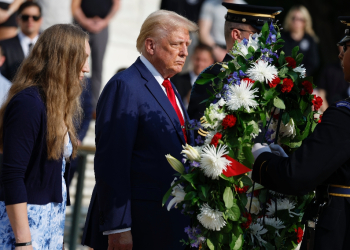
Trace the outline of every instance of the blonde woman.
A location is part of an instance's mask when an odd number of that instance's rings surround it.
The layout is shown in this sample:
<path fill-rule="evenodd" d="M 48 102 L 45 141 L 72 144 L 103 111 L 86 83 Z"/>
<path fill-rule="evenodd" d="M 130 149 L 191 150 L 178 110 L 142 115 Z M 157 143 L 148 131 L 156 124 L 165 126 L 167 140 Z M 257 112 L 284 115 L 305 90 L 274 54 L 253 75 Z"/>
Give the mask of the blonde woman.
<path fill-rule="evenodd" d="M 77 145 L 77 138 L 74 124 L 79 119 L 81 111 L 79 101 L 84 73 L 89 71 L 87 60 L 90 53 L 87 34 L 74 25 L 60 24 L 51 27 L 42 33 L 29 56 L 23 63 L 15 78 L 7 99 L 0 110 L 0 147 L 4 154 L 3 166 L 1 170 L 0 203 L 0 249 L 8 250 L 12 249 L 21 250 L 61 250 L 63 246 L 63 236 L 66 204 L 69 204 L 69 196 L 66 182 L 69 177 L 69 158 L 76 155 Z"/>
<path fill-rule="evenodd" d="M 319 65 L 319 55 L 317 46 L 318 38 L 312 28 L 312 20 L 310 15 L 305 6 L 299 5 L 291 8 L 286 17 L 284 24 L 284 32 L 282 32 L 282 37 L 285 41 L 285 44 L 283 50 L 287 55 L 291 55 L 292 50 L 295 46 L 299 46 L 300 52 L 304 54 L 304 58 L 303 63 L 307 71 L 307 75 L 312 75 Z"/>

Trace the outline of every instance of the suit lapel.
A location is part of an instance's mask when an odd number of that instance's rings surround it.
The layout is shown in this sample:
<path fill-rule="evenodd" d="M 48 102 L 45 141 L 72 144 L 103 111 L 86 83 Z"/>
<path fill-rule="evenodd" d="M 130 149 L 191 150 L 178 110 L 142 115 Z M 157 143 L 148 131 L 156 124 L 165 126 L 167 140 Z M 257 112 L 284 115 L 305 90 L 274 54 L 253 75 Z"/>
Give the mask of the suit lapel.
<path fill-rule="evenodd" d="M 157 81 L 154 77 L 149 71 L 139 58 L 136 60 L 135 65 L 139 70 L 144 79 L 147 81 L 146 86 L 153 96 L 157 101 L 167 115 L 178 135 L 183 144 L 185 144 L 184 136 L 183 135 L 180 122 L 176 113 L 173 107 L 168 98 Z M 177 91 L 174 91 L 176 95 L 179 99 Z"/>
<path fill-rule="evenodd" d="M 16 42 L 15 46 L 17 50 L 20 55 L 20 58 L 21 56 L 23 61 L 25 57 L 20 41 L 18 34 L 15 38 L 16 38 L 15 40 Z"/>

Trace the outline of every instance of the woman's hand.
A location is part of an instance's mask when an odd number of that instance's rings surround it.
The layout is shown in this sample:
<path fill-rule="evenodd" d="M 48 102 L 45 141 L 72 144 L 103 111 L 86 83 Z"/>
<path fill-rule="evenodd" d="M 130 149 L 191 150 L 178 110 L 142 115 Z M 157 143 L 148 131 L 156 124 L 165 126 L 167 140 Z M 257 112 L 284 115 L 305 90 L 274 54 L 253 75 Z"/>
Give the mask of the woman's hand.
<path fill-rule="evenodd" d="M 10 15 L 10 14 L 8 10 L 0 9 L 0 24 L 5 22 L 9 19 Z"/>

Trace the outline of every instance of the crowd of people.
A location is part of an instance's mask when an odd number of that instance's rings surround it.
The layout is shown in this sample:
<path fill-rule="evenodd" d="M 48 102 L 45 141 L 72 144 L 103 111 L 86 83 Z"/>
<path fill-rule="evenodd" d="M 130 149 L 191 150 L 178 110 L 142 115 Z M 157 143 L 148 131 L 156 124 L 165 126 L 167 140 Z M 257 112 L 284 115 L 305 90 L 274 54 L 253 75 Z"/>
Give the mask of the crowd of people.
<path fill-rule="evenodd" d="M 102 89 L 103 60 L 107 45 L 110 22 L 120 8 L 121 0 L 74 0 L 50 1 L 0 0 L 0 132 L 1 166 L 0 181 L 0 249 L 62 249 L 66 205 L 70 205 L 69 186 L 77 166 L 77 152 L 87 132 L 91 119 L 96 119 L 96 152 L 94 164 L 96 183 L 92 196 L 82 242 L 96 250 L 103 249 L 127 250 L 132 249 L 173 250 L 184 249 L 179 240 L 186 237 L 183 230 L 190 222 L 176 210 L 166 211 L 160 205 L 163 196 L 168 189 L 174 173 L 167 165 L 164 155 L 170 154 L 180 159 L 182 145 L 195 143 L 194 131 L 186 130 L 186 121 L 203 116 L 207 96 L 211 86 L 194 84 L 201 73 L 219 74 L 221 67 L 213 63 L 233 59 L 228 53 L 234 43 L 260 31 L 265 21 L 250 17 L 271 9 L 247 4 L 245 0 L 163 0 L 159 10 L 146 17 L 135 45 L 141 56 L 128 68 L 119 70 Z M 327 155 L 331 135 L 338 140 L 331 140 L 334 153 L 347 143 L 346 124 L 340 126 L 339 116 L 345 121 L 350 118 L 349 109 L 341 112 L 331 104 L 350 95 L 349 76 L 342 72 L 350 69 L 349 38 L 339 42 L 340 62 L 326 65 L 319 78 L 317 94 L 324 98 L 323 112 L 331 106 L 323 119 L 330 122 L 315 131 L 315 137 L 320 138 L 327 134 L 323 144 L 314 138 L 287 161 L 270 153 L 269 147 L 256 145 L 253 178 L 260 183 L 282 192 L 291 191 L 288 185 L 292 181 L 298 182 L 301 175 L 288 176 L 302 158 L 306 165 L 313 165 L 305 156 L 316 158 L 320 151 Z M 313 29 L 312 19 L 307 9 L 299 5 L 289 10 L 283 23 L 282 38 L 286 41 L 283 50 L 289 55 L 295 46 L 299 46 L 307 76 L 312 76 L 320 69 L 319 40 Z M 336 161 L 332 158 L 319 158 L 318 165 L 328 164 L 315 183 L 307 179 L 308 189 L 313 188 L 331 175 L 337 167 L 342 166 L 338 178 L 346 170 L 347 150 Z M 348 229 L 346 220 L 341 227 L 342 232 L 335 231 L 331 236 L 322 230 L 317 239 L 333 237 L 343 240 L 339 234 Z M 290 173 L 274 171 L 273 177 L 279 181 L 273 181 L 263 163 L 274 169 L 286 164 Z M 88 59 L 91 54 L 91 78 L 84 77 L 90 70 Z M 346 240 L 335 249 L 346 249 Z M 340 185 L 349 185 L 345 179 Z M 323 247 L 320 240 L 317 250 Z M 339 206 L 346 206 L 338 199 Z M 329 161 L 336 162 L 330 168 Z"/>

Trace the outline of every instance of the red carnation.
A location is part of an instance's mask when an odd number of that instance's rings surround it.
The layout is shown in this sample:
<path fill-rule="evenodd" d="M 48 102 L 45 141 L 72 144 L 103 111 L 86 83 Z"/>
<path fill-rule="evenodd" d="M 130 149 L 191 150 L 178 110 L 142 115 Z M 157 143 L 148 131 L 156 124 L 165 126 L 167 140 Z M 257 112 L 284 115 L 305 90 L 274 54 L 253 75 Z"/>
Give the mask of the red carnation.
<path fill-rule="evenodd" d="M 286 57 L 285 59 L 287 62 L 289 67 L 294 68 L 292 69 L 296 68 L 296 61 L 291 57 Z"/>
<path fill-rule="evenodd" d="M 287 92 L 287 93 L 291 91 L 294 85 L 292 80 L 288 78 L 284 78 L 286 79 L 283 79 L 283 84 L 281 89 L 281 93 L 282 91 L 283 93 Z"/>
<path fill-rule="evenodd" d="M 258 197 L 260 193 L 260 190 L 255 190 L 253 193 L 255 197 Z"/>
<path fill-rule="evenodd" d="M 322 98 L 315 95 L 314 94 L 314 99 L 312 101 L 314 108 L 315 111 L 318 111 L 322 105 L 323 101 Z"/>
<path fill-rule="evenodd" d="M 322 121 L 322 119 L 323 115 L 320 115 L 319 118 L 318 123 L 321 123 Z"/>
<path fill-rule="evenodd" d="M 225 129 L 233 127 L 236 123 L 237 119 L 234 115 L 225 115 L 227 116 L 223 119 L 222 124 L 223 128 Z"/>
<path fill-rule="evenodd" d="M 235 185 L 235 190 L 236 188 L 237 193 L 241 194 L 246 193 L 249 187 L 250 186 L 245 186 L 242 188 L 238 187 L 240 186 Z"/>
<path fill-rule="evenodd" d="M 304 232 L 303 231 L 301 227 L 298 227 L 298 229 L 295 229 L 295 231 L 297 234 L 297 243 L 299 244 L 302 240 Z"/>
<path fill-rule="evenodd" d="M 276 76 L 270 83 L 269 81 L 269 84 L 270 88 L 274 88 L 280 83 L 281 79 L 280 78 Z"/>
<path fill-rule="evenodd" d="M 218 132 L 219 133 L 216 133 L 213 137 L 211 141 L 211 144 L 215 146 L 216 148 L 218 144 L 220 139 L 222 138 L 222 134 Z"/>
<path fill-rule="evenodd" d="M 300 95 L 304 96 L 306 93 L 304 89 L 302 89 Z"/>
<path fill-rule="evenodd" d="M 248 82 L 248 84 L 255 83 L 255 81 L 249 78 L 244 78 L 241 80 L 246 81 Z"/>
<path fill-rule="evenodd" d="M 241 224 L 242 227 L 246 229 L 249 228 L 250 225 L 252 221 L 252 218 L 250 213 L 245 212 L 244 214 L 243 212 L 243 217 L 247 218 L 247 221 L 246 222 Z"/>
<path fill-rule="evenodd" d="M 313 92 L 313 87 L 311 82 L 307 81 L 303 81 L 302 84 L 303 85 L 305 90 L 310 94 L 314 93 Z"/>

